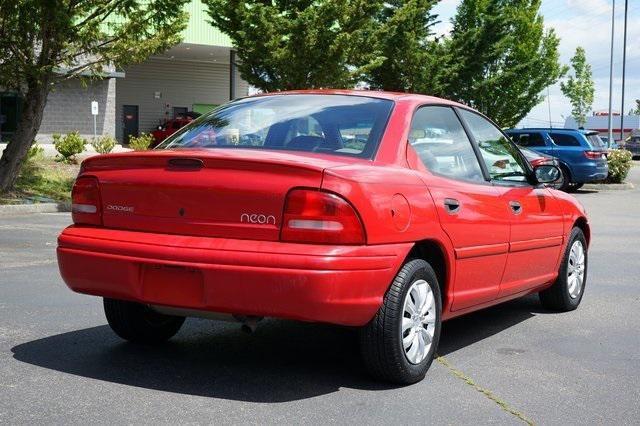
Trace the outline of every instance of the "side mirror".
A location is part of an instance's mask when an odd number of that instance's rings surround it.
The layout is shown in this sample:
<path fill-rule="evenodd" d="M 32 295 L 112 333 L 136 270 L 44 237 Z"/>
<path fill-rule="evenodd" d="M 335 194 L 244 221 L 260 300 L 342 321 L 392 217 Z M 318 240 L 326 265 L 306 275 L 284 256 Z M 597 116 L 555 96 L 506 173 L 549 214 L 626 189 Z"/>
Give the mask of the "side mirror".
<path fill-rule="evenodd" d="M 537 183 L 552 183 L 558 180 L 561 176 L 561 171 L 557 166 L 553 165 L 539 165 L 534 168 L 534 173 Z"/>

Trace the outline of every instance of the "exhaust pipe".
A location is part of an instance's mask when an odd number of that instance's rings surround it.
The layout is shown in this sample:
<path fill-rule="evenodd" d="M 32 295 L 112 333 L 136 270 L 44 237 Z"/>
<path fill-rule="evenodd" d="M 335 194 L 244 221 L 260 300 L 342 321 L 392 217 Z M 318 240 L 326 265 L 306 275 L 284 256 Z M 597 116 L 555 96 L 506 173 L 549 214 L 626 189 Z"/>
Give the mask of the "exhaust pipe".
<path fill-rule="evenodd" d="M 150 308 L 159 313 L 172 316 L 193 317 L 230 322 L 238 322 L 242 323 L 241 328 L 242 331 L 248 334 L 252 334 L 256 330 L 258 322 L 262 320 L 264 317 L 254 316 L 250 316 L 221 313 L 201 310 L 186 309 L 155 305 L 149 305 Z"/>

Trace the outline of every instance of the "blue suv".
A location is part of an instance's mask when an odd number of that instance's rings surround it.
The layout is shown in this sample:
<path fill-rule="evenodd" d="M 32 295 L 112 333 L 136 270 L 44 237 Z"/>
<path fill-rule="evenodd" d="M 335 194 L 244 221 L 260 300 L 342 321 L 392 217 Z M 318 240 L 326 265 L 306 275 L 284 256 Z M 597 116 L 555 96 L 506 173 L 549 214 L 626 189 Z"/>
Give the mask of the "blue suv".
<path fill-rule="evenodd" d="M 602 180 L 608 176 L 607 149 L 597 132 L 585 130 L 545 128 L 525 128 L 523 129 L 512 129 L 505 131 L 517 145 L 557 158 L 562 172 L 562 177 L 557 186 L 560 190 L 576 190 L 587 182 Z"/>

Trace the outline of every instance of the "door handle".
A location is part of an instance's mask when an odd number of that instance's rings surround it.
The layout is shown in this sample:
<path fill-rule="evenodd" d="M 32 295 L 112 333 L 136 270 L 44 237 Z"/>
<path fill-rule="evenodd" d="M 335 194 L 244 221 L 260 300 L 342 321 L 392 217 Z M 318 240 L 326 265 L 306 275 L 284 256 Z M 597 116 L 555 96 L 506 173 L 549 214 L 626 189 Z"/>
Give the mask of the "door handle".
<path fill-rule="evenodd" d="M 509 205 L 513 213 L 517 215 L 522 213 L 522 207 L 520 203 L 521 202 L 515 201 L 511 201 L 510 200 Z"/>
<path fill-rule="evenodd" d="M 461 205 L 459 201 L 455 199 L 449 198 L 445 198 L 444 203 L 445 208 L 448 214 L 452 214 L 450 215 L 456 214 L 459 212 Z"/>

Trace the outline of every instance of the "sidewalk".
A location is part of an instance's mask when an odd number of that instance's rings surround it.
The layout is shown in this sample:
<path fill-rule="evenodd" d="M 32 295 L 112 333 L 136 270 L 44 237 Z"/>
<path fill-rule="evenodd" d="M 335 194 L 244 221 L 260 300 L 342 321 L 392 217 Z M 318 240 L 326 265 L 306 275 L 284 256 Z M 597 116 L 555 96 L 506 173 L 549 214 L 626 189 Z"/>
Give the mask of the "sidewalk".
<path fill-rule="evenodd" d="M 44 153 L 45 157 L 53 158 L 57 155 L 57 151 L 52 143 L 38 143 L 37 145 L 44 148 Z M 85 151 L 77 156 L 84 158 L 97 154 L 96 152 L 90 144 L 86 144 Z M 126 148 L 119 144 L 116 145 L 111 153 L 124 152 L 131 151 L 131 149 Z M 8 145 L 4 143 L 0 143 L 0 155 Z"/>

